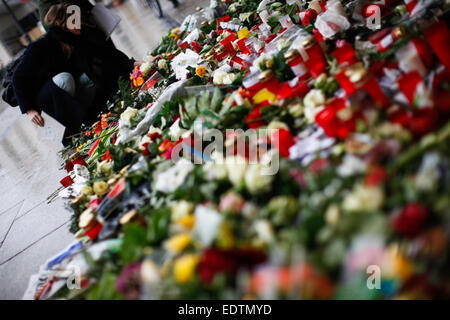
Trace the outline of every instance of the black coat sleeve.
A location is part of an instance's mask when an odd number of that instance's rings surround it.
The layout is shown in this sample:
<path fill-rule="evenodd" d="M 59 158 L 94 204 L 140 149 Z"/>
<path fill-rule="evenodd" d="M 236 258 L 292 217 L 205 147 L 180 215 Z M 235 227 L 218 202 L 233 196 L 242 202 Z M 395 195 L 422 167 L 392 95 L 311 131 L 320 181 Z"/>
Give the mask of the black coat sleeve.
<path fill-rule="evenodd" d="M 37 96 L 39 88 L 39 84 L 38 77 L 41 67 L 46 59 L 45 54 L 45 45 L 44 41 L 38 41 L 29 45 L 16 68 L 13 74 L 12 83 L 17 100 L 22 113 L 25 113 L 29 110 L 35 109 L 33 110 L 41 111 L 40 107 L 36 105 Z"/>

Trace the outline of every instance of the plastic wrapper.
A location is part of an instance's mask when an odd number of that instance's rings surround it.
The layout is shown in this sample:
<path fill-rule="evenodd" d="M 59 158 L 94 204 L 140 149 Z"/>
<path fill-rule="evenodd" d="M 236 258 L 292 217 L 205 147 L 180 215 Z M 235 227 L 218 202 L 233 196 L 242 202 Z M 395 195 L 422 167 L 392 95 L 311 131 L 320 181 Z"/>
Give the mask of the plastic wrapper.
<path fill-rule="evenodd" d="M 184 79 L 174 83 L 167 87 L 163 93 L 153 105 L 147 112 L 143 120 L 133 129 L 126 127 L 119 127 L 119 135 L 117 139 L 116 144 L 125 143 L 131 140 L 135 136 L 140 136 L 147 132 L 156 117 L 160 112 L 165 102 L 170 101 L 174 99 L 180 95 L 183 91 L 183 89 L 188 80 Z"/>
<path fill-rule="evenodd" d="M 339 31 L 348 29 L 351 25 L 347 18 L 343 7 L 340 1 L 336 0 L 328 2 L 327 7 L 327 11 L 319 15 L 316 20 L 315 25 L 324 38 L 329 38 L 335 35 Z"/>

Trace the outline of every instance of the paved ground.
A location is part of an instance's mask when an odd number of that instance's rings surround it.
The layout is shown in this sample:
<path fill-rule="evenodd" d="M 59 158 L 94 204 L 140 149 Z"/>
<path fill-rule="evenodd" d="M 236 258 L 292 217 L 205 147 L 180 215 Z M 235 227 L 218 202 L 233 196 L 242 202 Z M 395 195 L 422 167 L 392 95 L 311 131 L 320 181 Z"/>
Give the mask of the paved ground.
<path fill-rule="evenodd" d="M 15 108 L 0 103 L 0 299 L 21 299 L 31 274 L 37 273 L 41 264 L 73 241 L 73 235 L 68 232 L 70 212 L 65 209 L 64 203 L 60 198 L 47 204 L 47 197 L 59 187 L 59 180 L 67 174 L 61 169 L 61 161 L 56 152 L 61 149 L 60 139 L 55 132 L 35 126 Z M 127 54 L 138 59 L 142 58 L 148 50 L 156 46 L 168 29 L 178 25 L 187 14 L 194 12 L 197 6 L 207 6 L 208 0 L 179 0 L 180 4 L 176 10 L 168 0 L 160 0 L 166 18 L 158 20 L 150 9 L 139 0 L 129 0 L 117 8 L 117 12 L 123 19 L 113 36 L 113 40 L 117 46 Z"/>

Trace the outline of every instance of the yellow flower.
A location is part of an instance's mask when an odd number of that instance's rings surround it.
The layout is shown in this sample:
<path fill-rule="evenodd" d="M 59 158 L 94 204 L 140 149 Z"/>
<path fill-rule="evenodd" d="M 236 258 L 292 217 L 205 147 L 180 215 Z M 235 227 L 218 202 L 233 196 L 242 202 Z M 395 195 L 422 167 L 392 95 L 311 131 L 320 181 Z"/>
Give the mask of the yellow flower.
<path fill-rule="evenodd" d="M 386 278 L 400 278 L 403 282 L 413 275 L 413 266 L 411 262 L 405 255 L 401 253 L 398 244 L 394 243 L 389 246 L 386 251 L 384 257 L 382 269 L 383 273 Z"/>
<path fill-rule="evenodd" d="M 238 31 L 238 39 L 240 40 L 246 38 L 248 38 L 250 34 L 250 31 L 246 28 L 244 28 Z"/>
<path fill-rule="evenodd" d="M 229 224 L 223 223 L 220 228 L 219 233 L 217 239 L 219 247 L 224 248 L 230 248 L 234 246 L 235 242 L 234 236 L 231 228 Z"/>
<path fill-rule="evenodd" d="M 189 230 L 193 228 L 195 221 L 195 216 L 192 214 L 189 215 L 181 218 L 176 221 L 177 224 L 181 225 L 187 229 L 189 229 Z"/>
<path fill-rule="evenodd" d="M 95 181 L 93 185 L 93 190 L 98 196 L 102 196 L 107 193 L 109 188 L 107 183 L 103 181 Z"/>
<path fill-rule="evenodd" d="M 195 73 L 196 71 L 196 75 L 197 75 L 202 78 L 205 76 L 206 72 L 206 68 L 203 66 L 197 66 Z"/>
<path fill-rule="evenodd" d="M 135 87 L 137 87 L 141 86 L 144 82 L 144 81 L 143 77 L 139 77 L 135 79 L 133 79 L 133 83 Z"/>
<path fill-rule="evenodd" d="M 254 103 L 257 104 L 258 104 L 267 100 L 271 102 L 275 102 L 277 100 L 276 95 L 267 89 L 265 88 L 263 88 L 263 89 L 256 93 L 254 97 L 253 98 Z"/>
<path fill-rule="evenodd" d="M 173 252 L 174 253 L 179 253 L 183 251 L 191 242 L 191 238 L 189 234 L 187 233 L 183 233 L 176 235 L 167 240 L 166 244 L 165 245 L 166 249 Z"/>
<path fill-rule="evenodd" d="M 93 190 L 90 186 L 86 185 L 84 186 L 83 186 L 81 190 L 81 194 L 86 195 L 86 196 L 91 195 L 93 194 Z"/>
<path fill-rule="evenodd" d="M 81 144 L 78 148 L 77 146 L 77 152 L 78 152 L 87 144 L 85 143 Z"/>
<path fill-rule="evenodd" d="M 198 257 L 193 254 L 186 254 L 176 260 L 174 264 L 174 275 L 176 282 L 183 284 L 189 282 L 192 278 L 194 274 L 198 261 Z"/>

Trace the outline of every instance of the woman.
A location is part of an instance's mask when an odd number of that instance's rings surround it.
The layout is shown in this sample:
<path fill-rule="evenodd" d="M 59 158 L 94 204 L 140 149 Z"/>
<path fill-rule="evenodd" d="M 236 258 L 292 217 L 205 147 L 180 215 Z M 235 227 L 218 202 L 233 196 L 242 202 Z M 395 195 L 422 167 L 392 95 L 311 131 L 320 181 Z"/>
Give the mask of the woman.
<path fill-rule="evenodd" d="M 44 121 L 40 111 L 44 111 L 66 126 L 63 143 L 67 145 L 69 136 L 77 132 L 82 123 L 90 124 L 95 121 L 97 115 L 109 97 L 117 91 L 117 81 L 120 76 L 127 77 L 133 68 L 133 61 L 120 51 L 104 43 L 98 43 L 91 41 L 85 35 L 93 27 L 82 23 L 81 29 L 69 29 L 66 24 L 69 17 L 67 10 L 68 4 L 52 5 L 45 17 L 45 24 L 49 26 L 48 32 L 44 37 L 29 45 L 14 73 L 12 80 L 14 91 L 22 113 L 27 113 L 35 124 L 43 127 Z"/>

